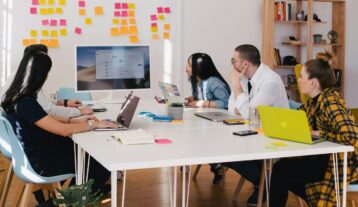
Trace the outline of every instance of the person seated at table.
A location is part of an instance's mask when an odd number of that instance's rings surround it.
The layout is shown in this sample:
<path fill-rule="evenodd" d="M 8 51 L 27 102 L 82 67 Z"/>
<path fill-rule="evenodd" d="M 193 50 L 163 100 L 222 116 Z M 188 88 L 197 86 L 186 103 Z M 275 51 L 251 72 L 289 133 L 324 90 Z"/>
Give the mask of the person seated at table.
<path fill-rule="evenodd" d="M 92 109 L 91 108 L 87 106 L 83 106 L 80 100 L 71 99 L 67 100 L 59 100 L 54 104 L 45 96 L 42 90 L 38 93 L 38 99 L 37 99 L 39 103 L 42 107 L 49 115 L 69 117 L 76 117 L 82 115 L 88 115 L 93 113 Z M 27 46 L 24 50 L 24 55 L 32 51 L 41 51 L 46 53 L 49 51 L 48 50 L 47 46 L 40 44 L 32 44 L 34 45 Z M 5 83 L 5 84 L 2 88 L 0 97 L 3 97 L 5 93 L 14 79 L 15 73 L 14 73 L 10 75 L 10 76 Z"/>
<path fill-rule="evenodd" d="M 22 144 L 25 152 L 34 170 L 39 174 L 43 176 L 52 176 L 71 173 L 75 173 L 74 150 L 74 144 L 70 137 L 72 134 L 92 130 L 96 128 L 118 127 L 115 123 L 100 121 L 93 115 L 88 115 L 72 118 L 48 115 L 40 105 L 37 100 L 37 96 L 45 82 L 52 65 L 51 59 L 45 52 L 32 50 L 24 54 L 13 81 L 6 92 L 1 105 L 15 132 Z M 104 183 L 108 180 L 110 173 L 106 169 L 91 157 L 90 164 L 89 177 L 94 179 L 93 191 L 99 191 L 106 193 L 110 190 L 110 186 Z"/>
<path fill-rule="evenodd" d="M 230 94 L 230 87 L 221 75 L 215 66 L 211 57 L 204 53 L 195 53 L 190 56 L 187 63 L 186 68 L 186 72 L 188 76 L 191 83 L 192 92 L 192 96 L 186 98 L 188 106 L 197 107 L 202 107 L 224 109 L 228 109 L 228 101 Z M 223 170 L 220 164 L 210 164 L 211 170 L 214 174 L 213 184 L 218 184 L 222 182 L 223 178 Z"/>
<path fill-rule="evenodd" d="M 306 62 L 302 69 L 299 80 L 300 86 L 303 93 L 309 95 L 309 100 L 300 108 L 307 113 L 312 135 L 321 137 L 329 141 L 354 147 L 354 152 L 348 153 L 348 157 L 347 180 L 349 183 L 358 180 L 358 127 L 353 116 L 346 103 L 334 89 L 335 77 L 332 69 L 329 63 L 332 59 L 332 55 L 326 52 L 317 55 L 317 59 L 310 60 Z M 333 155 L 316 155 L 312 156 L 280 159 L 273 167 L 270 190 L 270 206 L 283 207 L 287 204 L 288 190 L 302 198 L 311 206 L 336 206 L 335 179 L 334 181 Z M 338 155 L 339 177 L 341 181 L 343 177 L 343 154 Z M 340 185 L 340 193 L 343 185 Z"/>

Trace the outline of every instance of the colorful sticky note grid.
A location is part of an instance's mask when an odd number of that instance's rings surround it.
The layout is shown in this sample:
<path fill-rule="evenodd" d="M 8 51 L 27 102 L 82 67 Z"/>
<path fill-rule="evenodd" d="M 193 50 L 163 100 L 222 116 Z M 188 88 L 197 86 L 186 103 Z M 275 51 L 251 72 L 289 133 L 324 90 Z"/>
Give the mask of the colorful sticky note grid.
<path fill-rule="evenodd" d="M 164 13 L 164 11 L 163 7 L 158 7 L 157 9 L 157 13 Z"/>
<path fill-rule="evenodd" d="M 129 29 L 129 33 L 132 34 L 137 34 L 138 33 L 138 29 L 137 26 L 130 26 Z"/>
<path fill-rule="evenodd" d="M 95 15 L 103 15 L 104 13 L 103 7 L 99 6 L 98 6 L 94 8 L 94 11 Z"/>
<path fill-rule="evenodd" d="M 163 35 L 163 39 L 170 39 L 170 33 L 168 32 L 164 32 Z"/>
<path fill-rule="evenodd" d="M 86 14 L 86 10 L 84 9 L 79 9 L 78 12 L 79 16 L 85 16 Z"/>
<path fill-rule="evenodd" d="M 128 3 L 122 3 L 122 9 L 128 9 Z"/>
<path fill-rule="evenodd" d="M 128 9 L 135 9 L 135 4 L 133 3 L 129 3 L 128 5 Z"/>
<path fill-rule="evenodd" d="M 151 27 L 151 32 L 154 33 L 158 32 L 158 27 Z"/>
<path fill-rule="evenodd" d="M 57 8 L 56 9 L 56 14 L 63 14 L 63 9 L 59 7 Z"/>
<path fill-rule="evenodd" d="M 138 36 L 136 35 L 132 35 L 134 36 L 130 36 L 129 39 L 131 43 L 138 43 L 139 41 Z"/>
<path fill-rule="evenodd" d="M 37 30 L 31 30 L 30 32 L 30 36 L 33 37 L 37 37 Z"/>
<path fill-rule="evenodd" d="M 115 3 L 115 9 L 121 9 L 121 3 Z"/>
<path fill-rule="evenodd" d="M 66 26 L 67 24 L 67 20 L 65 19 L 60 19 L 59 22 L 60 26 Z"/>
<path fill-rule="evenodd" d="M 153 21 L 157 20 L 157 16 L 155 15 L 151 15 L 150 17 L 152 21 Z"/>
<path fill-rule="evenodd" d="M 63 36 L 67 36 L 67 29 L 60 29 L 60 35 Z"/>
<path fill-rule="evenodd" d="M 30 10 L 30 14 L 37 14 L 37 8 L 35 7 L 31 7 Z"/>
<path fill-rule="evenodd" d="M 54 8 L 47 8 L 47 14 L 51 15 L 55 13 L 55 12 Z"/>
<path fill-rule="evenodd" d="M 78 4 L 79 7 L 85 7 L 85 1 L 79 1 Z"/>
<path fill-rule="evenodd" d="M 42 36 L 46 36 L 45 37 L 49 36 L 49 31 L 47 30 L 42 30 Z"/>
<path fill-rule="evenodd" d="M 171 11 L 170 7 L 166 7 L 165 9 L 164 7 L 164 12 L 168 14 L 169 13 L 171 13 Z"/>
<path fill-rule="evenodd" d="M 86 18 L 85 20 L 85 24 L 89 25 L 92 24 L 92 18 Z"/>
<path fill-rule="evenodd" d="M 164 24 L 164 30 L 169 31 L 170 31 L 170 24 Z"/>
<path fill-rule="evenodd" d="M 119 19 L 113 19 L 112 22 L 114 24 L 119 24 Z"/>
<path fill-rule="evenodd" d="M 49 25 L 49 20 L 48 19 L 44 19 L 43 21 L 42 19 L 42 25 L 45 26 Z"/>
<path fill-rule="evenodd" d="M 23 46 L 28 46 L 34 44 L 35 44 L 37 43 L 36 39 L 23 39 Z"/>
<path fill-rule="evenodd" d="M 57 26 L 57 20 L 51 20 L 50 22 L 50 26 Z"/>
<path fill-rule="evenodd" d="M 120 35 L 120 31 L 119 28 L 111 28 L 111 36 L 119 36 Z"/>
<path fill-rule="evenodd" d="M 114 14 L 115 17 L 117 17 L 121 16 L 121 13 L 119 11 L 115 11 Z"/>
<path fill-rule="evenodd" d="M 48 0 L 48 5 L 54 5 L 55 4 L 55 0 Z"/>
<path fill-rule="evenodd" d="M 46 15 L 47 13 L 47 9 L 45 8 L 41 8 L 40 11 L 41 16 L 42 15 Z"/>
<path fill-rule="evenodd" d="M 39 4 L 41 5 L 45 5 L 46 4 L 46 0 L 39 0 Z"/>
<path fill-rule="evenodd" d="M 136 24 L 136 19 L 134 18 L 130 18 L 129 21 L 130 24 Z"/>
<path fill-rule="evenodd" d="M 152 39 L 155 40 L 159 40 L 160 38 L 158 34 L 152 34 Z"/>
<path fill-rule="evenodd" d="M 58 31 L 56 30 L 51 30 L 51 37 L 58 37 Z"/>
<path fill-rule="evenodd" d="M 165 20 L 165 16 L 163 15 L 158 15 L 158 19 L 161 20 Z"/>
<path fill-rule="evenodd" d="M 122 18 L 121 23 L 123 26 L 128 25 L 128 20 L 127 19 L 123 19 Z"/>
<path fill-rule="evenodd" d="M 128 14 L 129 17 L 134 17 L 135 16 L 135 12 L 133 11 L 129 11 Z"/>
<path fill-rule="evenodd" d="M 122 17 L 128 17 L 128 11 L 122 11 Z"/>
<path fill-rule="evenodd" d="M 78 27 L 75 28 L 75 33 L 81 35 L 82 31 L 82 29 Z"/>
<path fill-rule="evenodd" d="M 59 5 L 65 6 L 66 4 L 66 0 L 59 0 Z"/>
<path fill-rule="evenodd" d="M 32 5 L 39 5 L 39 0 L 32 0 Z"/>

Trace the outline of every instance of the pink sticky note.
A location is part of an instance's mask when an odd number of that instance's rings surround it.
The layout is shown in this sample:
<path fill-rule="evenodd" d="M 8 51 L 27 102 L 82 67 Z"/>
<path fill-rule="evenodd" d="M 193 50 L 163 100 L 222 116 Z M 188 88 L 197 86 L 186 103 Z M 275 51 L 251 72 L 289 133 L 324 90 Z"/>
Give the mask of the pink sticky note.
<path fill-rule="evenodd" d="M 67 24 L 67 20 L 64 19 L 60 19 L 59 23 L 60 21 L 59 25 L 60 23 L 60 26 L 66 26 Z"/>
<path fill-rule="evenodd" d="M 152 22 L 151 27 L 157 27 L 157 23 L 153 23 Z"/>
<path fill-rule="evenodd" d="M 30 10 L 30 14 L 37 14 L 37 8 L 33 7 L 31 7 Z"/>
<path fill-rule="evenodd" d="M 122 11 L 122 17 L 128 17 L 128 11 Z"/>
<path fill-rule="evenodd" d="M 163 7 L 158 7 L 157 9 L 157 13 L 163 13 L 164 12 Z"/>
<path fill-rule="evenodd" d="M 122 9 L 128 9 L 128 3 L 122 3 Z"/>
<path fill-rule="evenodd" d="M 82 29 L 78 27 L 75 28 L 75 33 L 80 35 L 82 33 Z"/>
<path fill-rule="evenodd" d="M 171 144 L 172 142 L 170 139 L 162 138 L 158 139 L 155 139 L 155 143 L 160 144 Z"/>
<path fill-rule="evenodd" d="M 157 16 L 155 15 L 151 15 L 151 20 L 153 21 L 157 20 Z"/>
<path fill-rule="evenodd" d="M 115 9 L 121 9 L 121 3 L 115 3 Z"/>
<path fill-rule="evenodd" d="M 32 0 L 32 5 L 39 5 L 39 0 Z"/>
<path fill-rule="evenodd" d="M 85 1 L 79 1 L 78 3 L 79 7 L 85 7 Z"/>
<path fill-rule="evenodd" d="M 57 20 L 51 20 L 50 22 L 50 26 L 57 26 Z"/>
<path fill-rule="evenodd" d="M 49 20 L 48 19 L 44 19 L 43 21 L 42 19 L 42 25 L 45 26 L 49 24 Z"/>
<path fill-rule="evenodd" d="M 170 7 L 167 7 L 164 9 L 165 13 L 171 13 L 171 11 Z"/>
<path fill-rule="evenodd" d="M 121 15 L 119 11 L 115 11 L 114 14 L 114 16 L 118 17 L 121 16 Z"/>

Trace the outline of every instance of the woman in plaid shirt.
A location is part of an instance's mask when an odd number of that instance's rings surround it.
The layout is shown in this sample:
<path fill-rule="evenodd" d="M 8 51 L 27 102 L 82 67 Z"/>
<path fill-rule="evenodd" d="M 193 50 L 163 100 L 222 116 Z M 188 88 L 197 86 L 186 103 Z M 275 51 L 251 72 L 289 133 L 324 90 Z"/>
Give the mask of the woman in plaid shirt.
<path fill-rule="evenodd" d="M 312 133 L 312 135 L 322 137 L 329 141 L 341 144 L 354 146 L 354 152 L 348 154 L 348 158 L 347 179 L 349 183 L 358 180 L 358 127 L 352 114 L 345 102 L 333 88 L 335 81 L 334 73 L 330 66 L 329 62 L 333 57 L 328 53 L 322 53 L 317 55 L 317 59 L 308 61 L 303 67 L 300 76 L 299 81 L 302 92 L 308 95 L 311 98 L 303 105 L 301 109 L 306 111 Z M 277 207 L 285 207 L 287 200 L 289 190 L 304 199 L 310 206 L 327 207 L 336 206 L 336 196 L 334 182 L 332 155 L 319 155 L 312 156 L 282 159 L 275 164 L 272 172 L 270 192 L 270 206 Z M 339 154 L 338 159 L 340 181 L 343 177 L 343 154 Z M 343 182 L 340 186 L 342 192 Z"/>

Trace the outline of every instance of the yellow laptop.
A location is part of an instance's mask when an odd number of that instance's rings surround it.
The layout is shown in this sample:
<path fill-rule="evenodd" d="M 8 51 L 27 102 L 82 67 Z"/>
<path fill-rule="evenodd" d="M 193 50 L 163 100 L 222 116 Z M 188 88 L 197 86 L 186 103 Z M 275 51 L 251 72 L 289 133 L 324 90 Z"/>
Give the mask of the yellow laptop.
<path fill-rule="evenodd" d="M 312 138 L 308 122 L 307 117 L 305 112 L 301 110 L 294 110 L 282 108 L 263 106 L 258 106 L 261 122 L 265 135 L 269 137 L 287 140 L 297 142 L 309 144 L 312 144 L 323 141 L 325 140 L 321 138 Z"/>

